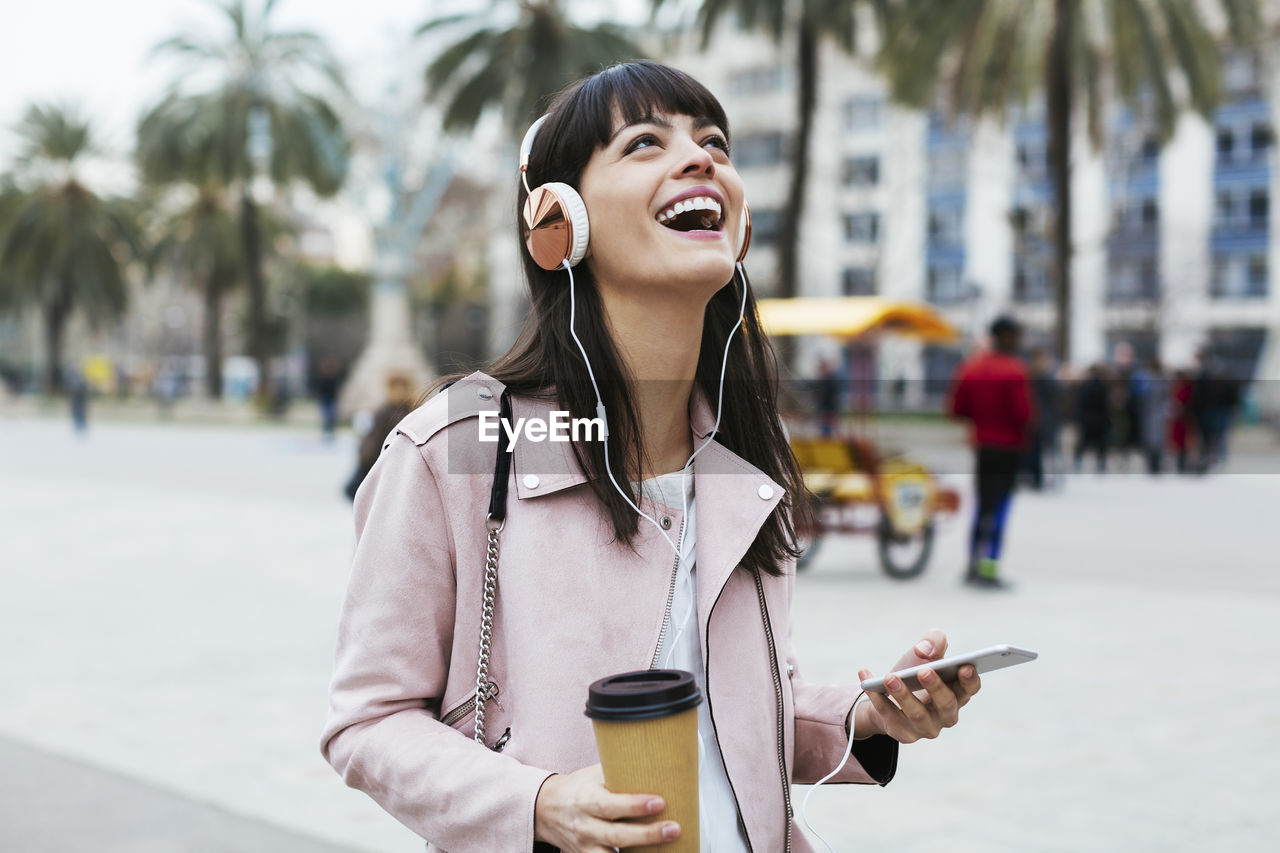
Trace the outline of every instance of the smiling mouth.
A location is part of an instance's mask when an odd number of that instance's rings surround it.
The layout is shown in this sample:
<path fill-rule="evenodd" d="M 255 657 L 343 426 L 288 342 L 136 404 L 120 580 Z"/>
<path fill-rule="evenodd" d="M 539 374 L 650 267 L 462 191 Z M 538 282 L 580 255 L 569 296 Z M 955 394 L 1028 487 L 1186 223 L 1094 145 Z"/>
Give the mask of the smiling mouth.
<path fill-rule="evenodd" d="M 701 231 L 720 231 L 723 225 L 722 207 L 714 198 L 699 196 L 681 200 L 659 214 L 656 218 L 658 222 L 668 228 L 682 232 Z"/>

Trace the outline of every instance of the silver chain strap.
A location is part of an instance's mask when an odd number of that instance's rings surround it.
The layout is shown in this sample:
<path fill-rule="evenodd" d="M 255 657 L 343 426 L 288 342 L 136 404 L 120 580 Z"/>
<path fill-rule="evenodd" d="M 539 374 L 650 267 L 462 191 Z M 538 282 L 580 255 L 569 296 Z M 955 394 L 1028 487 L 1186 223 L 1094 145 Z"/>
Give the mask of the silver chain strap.
<path fill-rule="evenodd" d="M 483 603 L 479 658 L 477 670 L 474 724 L 474 740 L 487 748 L 485 734 L 485 708 L 490 696 L 488 672 L 490 660 L 493 618 L 495 607 L 498 565 L 499 536 L 506 522 L 495 522 L 490 515 L 486 520 L 488 538 L 483 596 Z"/>

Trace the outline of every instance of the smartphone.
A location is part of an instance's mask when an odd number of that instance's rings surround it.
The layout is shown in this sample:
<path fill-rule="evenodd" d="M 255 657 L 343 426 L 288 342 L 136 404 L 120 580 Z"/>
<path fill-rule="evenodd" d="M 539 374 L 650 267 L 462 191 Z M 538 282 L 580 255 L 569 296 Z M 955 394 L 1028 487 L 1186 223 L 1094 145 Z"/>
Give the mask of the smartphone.
<path fill-rule="evenodd" d="M 997 645 L 977 651 L 944 658 L 940 660 L 894 672 L 901 679 L 908 690 L 915 691 L 922 687 L 917 677 L 922 669 L 931 669 L 946 682 L 958 681 L 958 670 L 962 665 L 973 664 L 979 674 L 1020 664 L 1036 659 L 1038 654 L 1032 651 L 1008 645 Z M 883 678 L 874 678 L 861 682 L 862 689 L 870 692 L 887 693 Z"/>

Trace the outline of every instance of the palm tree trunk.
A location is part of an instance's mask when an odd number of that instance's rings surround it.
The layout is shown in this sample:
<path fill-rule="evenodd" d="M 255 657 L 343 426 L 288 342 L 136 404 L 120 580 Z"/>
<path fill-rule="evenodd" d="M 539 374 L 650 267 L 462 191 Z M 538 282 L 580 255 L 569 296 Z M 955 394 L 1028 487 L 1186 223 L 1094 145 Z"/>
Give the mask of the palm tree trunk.
<path fill-rule="evenodd" d="M 211 273 L 205 285 L 205 295 L 203 334 L 203 351 L 206 363 L 207 396 L 214 401 L 221 399 L 223 390 L 221 326 L 222 298 L 222 286 L 216 273 Z"/>
<path fill-rule="evenodd" d="M 43 388 L 46 394 L 60 393 L 64 387 L 63 374 L 61 364 L 64 332 L 68 312 L 62 300 L 56 299 L 44 307 L 44 332 L 45 358 Z"/>
<path fill-rule="evenodd" d="M 1071 360 L 1071 326 L 1072 212 L 1070 152 L 1071 143 L 1072 91 L 1070 48 L 1073 38 L 1073 0 L 1056 0 L 1054 28 L 1046 70 L 1048 138 L 1048 156 L 1054 193 L 1055 212 L 1054 233 L 1054 296 L 1055 304 L 1054 343 L 1059 357 L 1065 364 Z"/>
<path fill-rule="evenodd" d="M 780 231 L 777 297 L 795 297 L 799 291 L 799 249 L 800 227 L 804 209 L 809 167 L 808 156 L 816 97 L 818 52 L 818 41 L 814 23 L 807 13 L 802 15 L 797 27 L 797 69 L 796 134 L 790 151 L 791 181 Z M 790 338 L 784 338 L 779 347 L 779 358 L 784 366 L 791 361 L 792 349 Z"/>
<path fill-rule="evenodd" d="M 241 199 L 241 236 L 247 280 L 249 307 L 249 352 L 257 367 L 259 375 L 257 397 L 260 402 L 266 400 L 271 379 L 269 372 L 270 355 L 267 336 L 265 283 L 263 278 L 261 244 L 257 206 L 250 193 L 250 189 L 247 184 L 243 189 Z"/>

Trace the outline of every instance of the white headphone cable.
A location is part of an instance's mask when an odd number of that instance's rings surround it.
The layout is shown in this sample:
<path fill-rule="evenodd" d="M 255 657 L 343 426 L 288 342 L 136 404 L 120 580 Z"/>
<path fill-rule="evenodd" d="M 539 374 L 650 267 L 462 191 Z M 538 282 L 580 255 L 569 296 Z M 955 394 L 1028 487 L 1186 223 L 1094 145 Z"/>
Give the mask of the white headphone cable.
<path fill-rule="evenodd" d="M 679 545 L 673 541 L 657 520 L 642 511 L 616 480 L 609 461 L 608 439 L 609 431 L 607 416 L 598 385 L 585 348 L 576 333 L 576 306 L 575 283 L 571 265 L 565 260 L 563 266 L 569 274 L 570 284 L 570 333 L 582 356 L 587 368 L 589 379 L 596 396 L 596 414 L 604 426 L 604 451 L 606 472 L 614 488 L 639 515 L 654 525 L 676 554 L 680 555 Z M 747 293 L 745 281 L 743 276 L 743 297 L 738 319 L 727 337 L 721 366 L 716 420 L 712 431 L 704 443 L 696 449 L 686 462 L 682 472 L 682 518 L 687 514 L 687 493 L 685 487 L 686 479 L 694 458 L 714 440 L 721 421 L 724 384 L 727 367 L 727 359 L 732 338 L 744 320 Z M 737 273 L 742 274 L 741 262 L 735 264 Z"/>
<path fill-rule="evenodd" d="M 807 830 L 822 843 L 829 853 L 834 853 L 833 847 L 814 829 L 807 816 L 807 805 L 812 794 L 823 784 L 835 776 L 844 768 L 850 757 L 855 737 L 856 710 L 860 702 L 868 700 L 864 689 L 854 701 L 850 714 L 849 739 L 840 762 L 832 771 L 813 785 L 806 793 L 802 801 L 801 816 Z"/>

